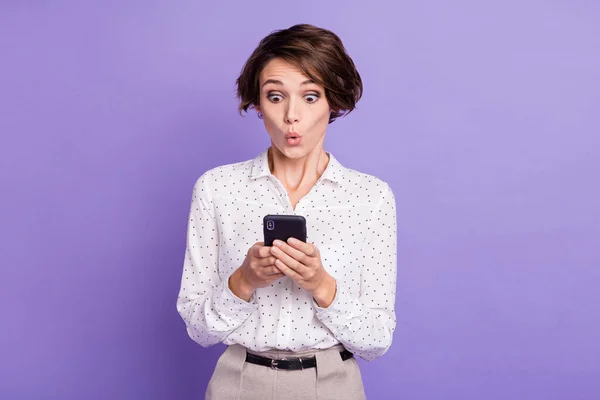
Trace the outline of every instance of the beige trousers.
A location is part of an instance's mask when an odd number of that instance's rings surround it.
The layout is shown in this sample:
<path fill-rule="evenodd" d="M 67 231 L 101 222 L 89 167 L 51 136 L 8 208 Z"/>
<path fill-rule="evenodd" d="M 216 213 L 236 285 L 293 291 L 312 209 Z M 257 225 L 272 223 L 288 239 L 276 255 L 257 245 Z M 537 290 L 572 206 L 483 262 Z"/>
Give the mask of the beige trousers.
<path fill-rule="evenodd" d="M 324 400 L 361 400 L 366 399 L 361 375 L 357 361 L 353 357 L 343 362 L 339 353 L 344 347 L 340 344 L 327 349 L 296 352 L 277 350 L 262 352 L 249 352 L 262 356 L 277 359 L 289 357 L 316 357 L 316 368 L 310 368 L 302 370 L 277 370 L 264 366 L 245 362 L 246 353 L 247 349 L 240 345 L 230 345 L 220 357 L 208 385 L 205 400 L 309 400 L 313 399 Z"/>

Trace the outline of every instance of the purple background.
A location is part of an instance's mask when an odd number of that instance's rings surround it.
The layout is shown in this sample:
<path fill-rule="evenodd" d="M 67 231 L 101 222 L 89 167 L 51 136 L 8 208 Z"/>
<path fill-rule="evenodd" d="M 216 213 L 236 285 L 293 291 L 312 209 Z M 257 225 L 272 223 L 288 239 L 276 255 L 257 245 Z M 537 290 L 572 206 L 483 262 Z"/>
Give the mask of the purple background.
<path fill-rule="evenodd" d="M 340 35 L 363 76 L 366 91 L 357 111 L 329 126 L 327 146 L 345 166 L 376 175 L 390 183 L 397 197 L 399 249 L 397 310 L 398 326 L 391 350 L 372 363 L 361 362 L 368 398 L 425 400 L 534 399 L 599 399 L 600 391 L 600 4 L 596 1 L 427 1 L 350 6 L 348 2 L 216 2 L 125 0 L 92 3 L 73 1 L 0 1 L 0 268 L 0 399 L 201 399 L 223 345 L 204 349 L 189 340 L 175 307 L 184 253 L 186 224 L 193 183 L 207 168 L 252 158 L 269 145 L 263 124 L 253 115 L 238 117 L 234 83 L 243 63 L 260 40 L 271 31 L 305 21 L 328 28 Z"/>

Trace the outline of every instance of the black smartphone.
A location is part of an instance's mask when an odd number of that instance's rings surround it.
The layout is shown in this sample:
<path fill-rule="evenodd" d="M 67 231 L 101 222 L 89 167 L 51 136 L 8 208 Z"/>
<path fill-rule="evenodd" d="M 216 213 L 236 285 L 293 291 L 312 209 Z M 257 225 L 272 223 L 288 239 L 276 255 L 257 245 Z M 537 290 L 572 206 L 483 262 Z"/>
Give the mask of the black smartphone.
<path fill-rule="evenodd" d="M 303 216 L 297 215 L 266 215 L 263 220 L 264 242 L 265 246 L 272 246 L 275 239 L 281 240 L 285 242 L 291 237 L 306 242 L 306 220 Z"/>

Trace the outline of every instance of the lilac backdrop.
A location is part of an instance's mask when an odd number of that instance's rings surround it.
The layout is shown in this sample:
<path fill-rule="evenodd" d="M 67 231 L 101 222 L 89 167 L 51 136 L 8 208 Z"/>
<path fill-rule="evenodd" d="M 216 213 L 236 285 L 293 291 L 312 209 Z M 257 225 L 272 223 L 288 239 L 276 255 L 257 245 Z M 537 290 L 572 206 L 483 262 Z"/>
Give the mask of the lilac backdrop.
<path fill-rule="evenodd" d="M 243 63 L 260 39 L 272 30 L 307 21 L 339 33 L 363 76 L 366 91 L 357 111 L 329 127 L 327 146 L 344 165 L 379 176 L 390 183 L 397 196 L 399 228 L 398 325 L 391 351 L 373 363 L 360 362 L 370 399 L 448 400 L 511 399 L 600 399 L 600 4 L 595 1 L 468 1 L 370 2 L 355 7 L 346 2 L 208 2 L 152 0 L 23 2 L 0 1 L 0 264 L 0 399 L 200 399 L 223 345 L 203 349 L 188 338 L 175 306 L 183 258 L 188 208 L 194 180 L 209 167 L 253 158 L 268 145 L 265 129 L 255 115 L 237 116 L 234 83 Z"/>

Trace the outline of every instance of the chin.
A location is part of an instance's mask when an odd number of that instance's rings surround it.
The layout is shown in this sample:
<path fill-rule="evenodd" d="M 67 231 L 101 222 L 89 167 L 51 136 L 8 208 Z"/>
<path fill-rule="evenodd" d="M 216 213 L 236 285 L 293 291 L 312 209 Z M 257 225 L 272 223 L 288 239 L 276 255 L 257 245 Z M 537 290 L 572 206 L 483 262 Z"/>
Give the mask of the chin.
<path fill-rule="evenodd" d="M 305 157 L 309 152 L 304 146 L 297 146 L 291 147 L 284 144 L 275 146 L 280 153 L 287 157 L 291 159 L 297 159 Z"/>

